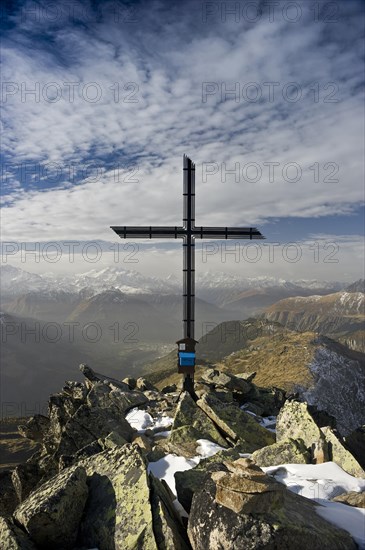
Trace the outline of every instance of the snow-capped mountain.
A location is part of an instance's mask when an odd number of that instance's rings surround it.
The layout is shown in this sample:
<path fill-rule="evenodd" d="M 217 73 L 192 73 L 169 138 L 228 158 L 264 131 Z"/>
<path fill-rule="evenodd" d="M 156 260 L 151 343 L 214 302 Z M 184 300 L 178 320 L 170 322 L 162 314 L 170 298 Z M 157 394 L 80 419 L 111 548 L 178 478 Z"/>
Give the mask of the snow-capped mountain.
<path fill-rule="evenodd" d="M 100 269 L 93 269 L 89 271 L 72 275 L 57 275 L 49 271 L 41 275 L 8 265 L 1 267 L 1 291 L 3 296 L 19 295 L 29 292 L 38 292 L 47 293 L 63 291 L 76 294 L 87 289 L 90 295 L 112 289 L 116 289 L 128 294 L 181 294 L 182 286 L 182 280 L 170 273 L 164 278 L 160 278 L 144 275 L 134 270 L 128 270 L 113 266 Z M 334 292 L 345 287 L 345 283 L 312 280 L 288 281 L 271 277 L 246 278 L 223 272 L 202 272 L 197 274 L 196 286 L 198 290 L 216 298 L 220 291 L 231 296 L 250 289 L 258 289 L 279 288 L 294 292 L 299 289 L 313 291 L 317 289 L 323 291 Z M 205 295 L 201 295 L 201 299 L 207 299 Z"/>

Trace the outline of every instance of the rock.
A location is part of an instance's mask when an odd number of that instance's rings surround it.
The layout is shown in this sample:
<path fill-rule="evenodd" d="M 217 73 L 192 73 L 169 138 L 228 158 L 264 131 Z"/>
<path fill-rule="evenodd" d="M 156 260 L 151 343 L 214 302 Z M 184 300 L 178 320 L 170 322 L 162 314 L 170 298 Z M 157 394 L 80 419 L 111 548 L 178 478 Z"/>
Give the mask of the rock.
<path fill-rule="evenodd" d="M 207 394 L 198 400 L 197 404 L 215 423 L 225 435 L 231 438 L 235 442 L 239 441 L 245 449 L 244 452 L 252 452 L 262 447 L 273 444 L 275 440 L 273 433 L 260 426 L 252 417 L 233 404 L 226 404 L 213 397 L 211 394 Z"/>
<path fill-rule="evenodd" d="M 50 425 L 50 419 L 43 415 L 37 414 L 27 420 L 26 424 L 20 425 L 18 426 L 18 430 L 21 435 L 26 438 L 36 442 L 41 442 L 43 439 L 45 434 L 48 430 Z"/>
<path fill-rule="evenodd" d="M 174 474 L 176 491 L 177 497 L 181 505 L 183 506 L 187 513 L 190 513 L 191 505 L 194 493 L 202 487 L 207 476 L 207 472 L 204 470 L 199 470 L 194 468 L 188 470 L 182 471 L 178 471 Z"/>
<path fill-rule="evenodd" d="M 17 496 L 12 480 L 12 471 L 8 470 L 0 471 L 0 500 L 1 504 L 0 515 L 6 517 L 11 516 L 14 510 L 19 502 Z"/>
<path fill-rule="evenodd" d="M 359 508 L 365 508 L 365 492 L 360 492 L 350 491 L 352 492 L 345 493 L 337 496 L 331 499 L 332 501 L 339 502 L 352 506 Z"/>
<path fill-rule="evenodd" d="M 252 385 L 242 378 L 214 369 L 207 369 L 202 375 L 201 377 L 203 381 L 216 387 L 225 388 L 225 389 L 244 394 L 247 394 L 251 391 Z"/>
<path fill-rule="evenodd" d="M 142 377 L 141 377 L 136 380 L 136 389 L 143 392 L 146 391 L 156 391 L 158 392 L 157 388 L 150 382 L 146 379 Z"/>
<path fill-rule="evenodd" d="M 356 545 L 348 533 L 337 528 L 320 517 L 316 512 L 316 504 L 305 498 L 288 491 L 285 486 L 256 469 L 249 462 L 236 461 L 229 466 L 232 471 L 214 472 L 208 476 L 204 485 L 194 494 L 188 522 L 188 534 L 193 550 L 236 550 L 265 548 L 269 549 L 304 550 L 356 550 Z"/>
<path fill-rule="evenodd" d="M 198 445 L 197 440 L 202 438 L 201 433 L 192 426 L 181 426 L 173 430 L 172 429 L 170 436 L 166 442 L 159 440 L 159 444 L 164 445 L 164 446 L 168 452 L 190 458 L 197 456 L 197 449 Z"/>
<path fill-rule="evenodd" d="M 18 526 L 15 525 L 13 521 L 0 516 L 0 548 L 4 550 L 38 550 L 34 544 L 27 534 L 21 530 Z"/>
<path fill-rule="evenodd" d="M 103 445 L 105 449 L 113 448 L 117 446 L 122 446 L 127 443 L 127 440 L 121 436 L 118 432 L 112 431 L 111 433 L 106 436 L 103 440 L 99 440 L 99 442 Z"/>
<path fill-rule="evenodd" d="M 365 478 L 365 472 L 350 452 L 344 446 L 341 436 L 337 435 L 330 427 L 324 427 L 320 429 L 324 436 L 328 446 L 328 456 L 329 460 L 334 462 L 340 466 L 346 472 L 355 477 Z"/>
<path fill-rule="evenodd" d="M 151 495 L 150 499 L 153 519 L 153 526 L 157 548 L 162 548 L 165 550 L 189 550 L 190 546 L 186 533 L 180 518 L 172 504 L 171 496 L 161 481 L 150 474 Z"/>
<path fill-rule="evenodd" d="M 117 411 L 115 407 L 109 408 L 103 408 L 97 407 L 92 409 L 83 404 L 69 420 L 63 429 L 62 436 L 57 452 L 59 456 L 63 454 L 67 455 L 74 454 L 79 450 L 96 440 L 107 437 L 110 432 L 114 431 L 126 440 L 131 441 L 132 436 L 135 432 L 123 415 Z"/>
<path fill-rule="evenodd" d="M 146 396 L 141 392 L 133 391 L 123 391 L 116 387 L 110 384 L 106 384 L 102 382 L 95 382 L 87 397 L 87 403 L 89 407 L 94 408 L 100 407 L 103 408 L 111 408 L 115 407 L 121 414 L 125 414 L 130 409 L 145 404 L 148 400 Z"/>
<path fill-rule="evenodd" d="M 199 490 L 204 485 L 209 473 L 220 470 L 226 467 L 221 463 L 212 462 L 200 469 L 196 467 L 192 469 L 186 470 L 181 472 L 177 472 L 174 474 L 176 491 L 178 500 L 188 514 L 190 512 L 192 500 L 195 492 Z"/>
<path fill-rule="evenodd" d="M 253 403 L 249 402 L 247 402 L 242 405 L 242 410 L 249 411 L 253 413 L 258 416 L 262 416 L 262 415 L 264 411 L 264 407 L 263 407 L 258 404 Z"/>
<path fill-rule="evenodd" d="M 260 388 L 256 386 L 252 386 L 253 390 L 248 396 L 249 400 L 256 404 L 262 408 L 261 416 L 268 416 L 277 415 L 284 404 L 286 399 L 286 392 L 280 388 L 274 387 L 264 388 Z"/>
<path fill-rule="evenodd" d="M 137 446 L 128 443 L 121 447 L 116 447 L 89 458 L 82 463 L 88 475 L 89 495 L 80 527 L 78 544 L 80 547 L 105 549 L 118 548 L 125 550 L 139 549 L 157 550 L 153 528 L 153 519 L 149 500 L 150 496 L 148 477 L 144 460 Z"/>
<path fill-rule="evenodd" d="M 212 421 L 196 404 L 188 392 L 183 392 L 178 403 L 175 415 L 169 442 L 179 449 L 184 455 L 189 457 L 196 455 L 197 439 L 207 439 L 223 447 L 228 447 L 227 442 L 220 434 Z"/>
<path fill-rule="evenodd" d="M 127 384 L 130 390 L 134 390 L 136 387 L 136 379 L 132 377 L 127 377 L 122 380 L 123 383 Z"/>
<path fill-rule="evenodd" d="M 72 550 L 76 543 L 79 523 L 81 519 L 88 493 L 85 470 L 80 467 L 73 467 L 63 471 L 37 489 L 23 502 L 17 507 L 14 513 L 14 518 L 28 533 L 39 549 L 43 550 L 55 549 Z"/>
<path fill-rule="evenodd" d="M 101 382 L 107 384 L 112 383 L 116 387 L 123 391 L 128 391 L 129 389 L 128 385 L 125 383 L 116 379 L 104 375 L 96 372 L 86 364 L 81 364 L 79 367 L 84 376 L 93 384 L 97 382 Z"/>
<path fill-rule="evenodd" d="M 351 433 L 345 437 L 345 442 L 346 446 L 351 453 L 359 463 L 365 470 L 365 426 L 363 426 L 358 428 Z"/>
<path fill-rule="evenodd" d="M 142 451 L 148 452 L 152 451 L 152 445 L 150 440 L 143 434 L 136 434 L 132 439 L 132 443 L 133 445 L 137 445 Z"/>
<path fill-rule="evenodd" d="M 311 462 L 311 458 L 303 443 L 297 440 L 291 439 L 287 439 L 259 449 L 252 454 L 252 459 L 258 466 L 263 467 L 292 463 L 301 464 L 308 464 Z"/>
<path fill-rule="evenodd" d="M 40 483 L 43 477 L 43 473 L 40 468 L 38 463 L 26 463 L 22 464 L 19 464 L 13 471 L 11 476 L 13 484 L 19 503 L 26 499 L 32 490 L 34 490 Z"/>
<path fill-rule="evenodd" d="M 292 401 L 286 401 L 277 418 L 276 425 L 276 435 L 277 441 L 287 440 L 288 439 L 303 440 L 304 444 L 306 448 L 311 448 L 313 444 L 321 439 L 321 433 L 320 429 L 310 413 L 306 402 Z"/>
<path fill-rule="evenodd" d="M 244 380 L 249 383 L 255 378 L 257 373 L 255 372 L 250 372 L 248 373 L 241 373 L 235 374 L 236 377 Z"/>
<path fill-rule="evenodd" d="M 168 385 L 163 387 L 161 391 L 161 393 L 165 394 L 168 393 L 173 393 L 177 392 L 177 388 L 176 384 L 171 384 L 173 385 Z"/>

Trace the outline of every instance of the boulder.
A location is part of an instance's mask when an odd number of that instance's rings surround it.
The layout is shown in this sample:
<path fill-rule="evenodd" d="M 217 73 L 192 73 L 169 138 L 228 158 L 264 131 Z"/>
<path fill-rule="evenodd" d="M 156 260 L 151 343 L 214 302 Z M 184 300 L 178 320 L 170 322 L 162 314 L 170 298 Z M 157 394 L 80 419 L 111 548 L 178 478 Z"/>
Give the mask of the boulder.
<path fill-rule="evenodd" d="M 204 382 L 215 387 L 222 388 L 243 394 L 247 394 L 251 391 L 252 387 L 250 383 L 246 380 L 241 377 L 237 377 L 233 375 L 214 369 L 208 369 L 204 371 L 201 377 Z"/>
<path fill-rule="evenodd" d="M 173 385 L 167 385 L 162 388 L 161 393 L 165 394 L 172 393 L 173 393 L 177 392 L 177 388 L 176 384 L 171 384 Z"/>
<path fill-rule="evenodd" d="M 196 455 L 197 439 L 207 439 L 223 447 L 228 447 L 227 443 L 221 435 L 210 418 L 198 407 L 188 392 L 183 392 L 178 403 L 175 415 L 169 442 L 185 456 L 191 457 Z"/>
<path fill-rule="evenodd" d="M 331 500 L 336 502 L 340 502 L 347 505 L 359 508 L 365 508 L 365 492 L 361 492 L 351 491 L 352 492 L 345 493 L 337 496 L 331 499 Z"/>
<path fill-rule="evenodd" d="M 326 440 L 328 452 L 328 460 L 332 461 L 339 465 L 346 472 L 355 477 L 365 478 L 365 472 L 357 461 L 349 451 L 345 447 L 341 436 L 329 427 L 324 427 L 320 429 Z"/>
<path fill-rule="evenodd" d="M 252 382 L 254 378 L 255 378 L 257 373 L 253 371 L 254 372 L 244 373 L 236 373 L 235 376 L 244 380 L 249 383 Z"/>
<path fill-rule="evenodd" d="M 224 463 L 229 471 L 220 471 L 211 473 L 204 484 L 194 495 L 189 516 L 188 529 L 189 540 L 194 550 L 208 549 L 213 550 L 254 550 L 258 548 L 298 550 L 356 550 L 356 545 L 348 533 L 327 522 L 316 513 L 316 504 L 305 498 L 288 491 L 285 486 L 268 477 L 258 468 L 248 461 L 241 459 L 230 464 Z"/>
<path fill-rule="evenodd" d="M 119 432 L 111 431 L 103 440 L 99 440 L 99 442 L 104 448 L 105 449 L 113 448 L 117 446 L 122 446 L 127 443 L 127 440 L 118 433 Z"/>
<path fill-rule="evenodd" d="M 311 448 L 315 443 L 321 439 L 321 431 L 308 409 L 307 403 L 294 400 L 286 401 L 277 418 L 276 425 L 276 437 L 278 442 L 280 441 L 289 439 L 302 440 L 306 448 Z"/>
<path fill-rule="evenodd" d="M 76 543 L 79 523 L 81 519 L 88 493 L 85 470 L 80 467 L 73 467 L 63 471 L 48 481 L 36 490 L 23 502 L 17 507 L 14 513 L 14 518 L 28 533 L 39 549 L 43 550 L 55 549 L 72 550 Z"/>
<path fill-rule="evenodd" d="M 49 428 L 50 424 L 50 419 L 44 415 L 38 414 L 27 420 L 26 424 L 20 425 L 18 426 L 18 430 L 21 435 L 26 438 L 36 442 L 41 442 Z"/>
<path fill-rule="evenodd" d="M 151 442 L 149 438 L 143 434 L 135 434 L 132 439 L 132 441 L 133 445 L 137 445 L 141 450 L 147 453 L 151 451 L 152 451 L 152 446 Z"/>
<path fill-rule="evenodd" d="M 146 391 L 158 391 L 156 387 L 150 382 L 146 379 L 142 377 L 141 377 L 136 380 L 136 389 L 143 392 Z"/>
<path fill-rule="evenodd" d="M 89 458 L 82 462 L 88 476 L 89 496 L 80 527 L 80 533 L 78 543 L 80 547 L 105 549 L 118 548 L 125 550 L 130 550 L 139 548 L 149 550 L 157 550 L 153 528 L 153 521 L 150 503 L 150 493 L 145 461 L 137 447 L 128 443 L 121 447 L 116 447 Z"/>
<path fill-rule="evenodd" d="M 118 380 L 114 378 L 95 372 L 92 368 L 85 364 L 82 364 L 79 366 L 80 370 L 87 380 L 88 380 L 93 384 L 97 382 L 101 382 L 107 384 L 112 383 L 116 387 L 123 391 L 128 391 L 130 387 L 126 383 Z"/>
<path fill-rule="evenodd" d="M 351 453 L 360 464 L 364 470 L 365 468 L 365 426 L 363 426 L 358 428 L 351 433 L 345 437 L 345 442 L 346 446 Z"/>
<path fill-rule="evenodd" d="M 13 484 L 19 503 L 26 499 L 30 492 L 36 488 L 40 483 L 44 475 L 40 468 L 38 463 L 26 462 L 28 463 L 20 464 L 13 470 L 11 475 Z"/>
<path fill-rule="evenodd" d="M 208 458 L 201 460 L 195 468 L 183 471 L 179 471 L 174 474 L 177 497 L 179 501 L 186 511 L 190 511 L 192 499 L 195 491 L 201 488 L 208 472 L 220 470 L 226 470 L 224 463 L 228 460 L 236 460 L 240 457 L 239 452 L 235 449 L 230 449 L 226 450 L 223 450 Z"/>
<path fill-rule="evenodd" d="M 167 489 L 161 481 L 150 474 L 150 478 L 151 494 L 150 498 L 152 513 L 154 534 L 157 548 L 167 550 L 190 550 L 190 545 L 186 533 L 180 518 L 172 503 L 171 497 Z"/>
<path fill-rule="evenodd" d="M 304 445 L 303 442 L 289 438 L 257 450 L 252 455 L 252 459 L 258 466 L 263 467 L 292 463 L 303 464 L 308 464 L 312 461 L 310 455 Z"/>
<path fill-rule="evenodd" d="M 1 501 L 0 516 L 6 517 L 11 516 L 18 503 L 19 503 L 12 479 L 12 470 L 5 470 L 0 472 L 0 503 Z"/>
<path fill-rule="evenodd" d="M 98 439 L 107 437 L 109 433 L 113 431 L 117 433 L 127 441 L 131 441 L 132 436 L 135 432 L 123 415 L 114 408 L 99 408 L 101 407 L 90 408 L 86 405 L 82 405 L 77 411 L 69 420 L 66 424 L 63 430 L 62 435 L 57 451 L 58 457 L 62 454 L 68 455 L 73 454 L 87 445 Z"/>
<path fill-rule="evenodd" d="M 134 390 L 136 387 L 136 379 L 132 377 L 127 377 L 122 380 L 123 383 L 127 384 L 130 390 Z"/>
<path fill-rule="evenodd" d="M 115 407 L 120 413 L 125 414 L 130 409 L 147 403 L 148 399 L 141 391 L 124 391 L 112 384 L 106 384 L 102 382 L 96 382 L 91 389 L 87 397 L 87 403 L 89 407 L 94 408 L 98 407 L 105 408 L 111 408 Z"/>
<path fill-rule="evenodd" d="M 13 521 L 0 516 L 0 548 L 4 550 L 38 550 L 34 544 L 27 534 L 21 529 L 15 525 Z"/>
<path fill-rule="evenodd" d="M 227 404 L 215 398 L 211 394 L 207 394 L 197 401 L 197 405 L 207 414 L 226 436 L 241 444 L 244 451 L 250 453 L 262 447 L 273 444 L 275 440 L 273 433 L 260 426 L 252 417 L 233 404 Z"/>

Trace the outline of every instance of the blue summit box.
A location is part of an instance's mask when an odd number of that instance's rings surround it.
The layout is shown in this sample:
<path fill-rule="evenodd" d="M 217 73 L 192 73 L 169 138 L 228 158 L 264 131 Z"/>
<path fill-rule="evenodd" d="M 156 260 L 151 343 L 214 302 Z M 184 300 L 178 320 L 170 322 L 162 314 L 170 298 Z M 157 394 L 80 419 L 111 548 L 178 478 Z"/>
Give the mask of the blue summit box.
<path fill-rule="evenodd" d="M 181 352 L 180 350 L 179 355 L 179 365 L 182 366 L 194 366 L 195 364 L 195 353 L 191 352 Z"/>

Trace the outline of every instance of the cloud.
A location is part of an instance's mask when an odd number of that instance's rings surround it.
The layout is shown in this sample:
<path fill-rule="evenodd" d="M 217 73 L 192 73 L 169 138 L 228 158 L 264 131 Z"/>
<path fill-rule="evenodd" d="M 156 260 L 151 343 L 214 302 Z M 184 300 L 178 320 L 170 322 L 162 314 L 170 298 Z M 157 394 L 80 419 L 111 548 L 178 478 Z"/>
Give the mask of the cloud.
<path fill-rule="evenodd" d="M 14 28 L 5 34 L 3 53 L 5 90 L 9 91 L 4 104 L 3 147 L 7 172 L 3 212 L 5 240 L 113 239 L 110 224 L 179 224 L 181 219 L 181 154 L 190 154 L 197 164 L 197 225 L 263 224 L 274 217 L 319 217 L 351 212 L 363 198 L 363 102 L 360 47 L 362 11 L 359 2 L 348 3 L 332 24 L 315 20 L 307 2 L 299 2 L 303 17 L 295 24 L 284 19 L 281 5 L 273 22 L 266 11 L 254 24 L 241 14 L 238 22 L 231 16 L 224 23 L 221 10 L 204 20 L 205 3 L 168 4 L 164 2 L 137 2 L 133 15 L 123 3 L 101 3 L 96 11 L 88 4 L 73 3 L 74 12 L 71 17 L 63 3 L 54 22 L 40 10 L 35 18 L 28 13 L 33 4 L 25 4 L 10 17 Z M 98 177 L 84 177 L 87 167 Z M 240 95 L 235 98 L 229 91 L 233 89 Z M 36 88 L 36 95 L 26 92 Z"/>

